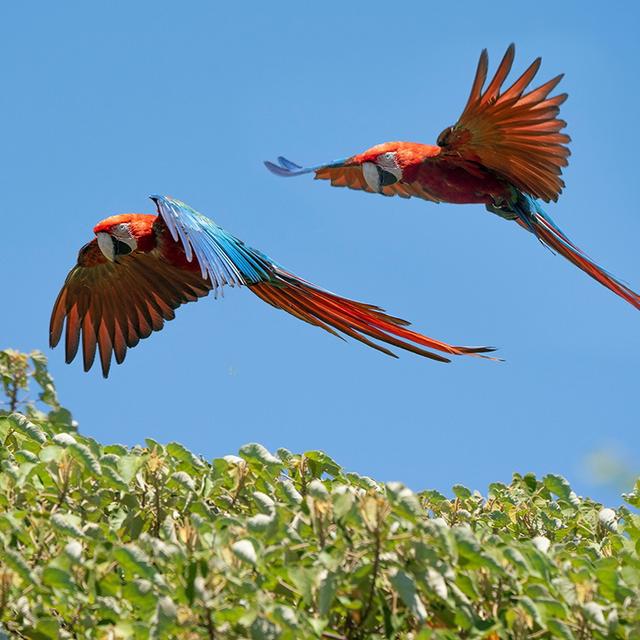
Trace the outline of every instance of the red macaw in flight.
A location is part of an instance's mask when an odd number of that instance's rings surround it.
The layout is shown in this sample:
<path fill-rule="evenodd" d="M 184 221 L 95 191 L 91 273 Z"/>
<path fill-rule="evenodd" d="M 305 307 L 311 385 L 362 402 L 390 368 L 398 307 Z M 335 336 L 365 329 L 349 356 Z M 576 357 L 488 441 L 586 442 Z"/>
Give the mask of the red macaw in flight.
<path fill-rule="evenodd" d="M 85 372 L 91 368 L 98 348 L 104 377 L 108 376 L 113 353 L 118 364 L 123 362 L 127 350 L 174 318 L 174 310 L 183 304 L 195 301 L 213 290 L 215 295 L 224 286 L 246 286 L 262 300 L 299 318 L 339 336 L 345 334 L 396 358 L 393 352 L 369 339 L 374 339 L 441 362 L 449 362 L 448 358 L 425 349 L 433 349 L 452 355 L 478 355 L 495 350 L 489 347 L 468 347 L 452 346 L 407 329 L 408 322 L 385 314 L 380 308 L 341 297 L 317 287 L 287 271 L 263 253 L 248 246 L 184 203 L 166 196 L 152 196 L 159 215 L 139 214 L 113 215 L 94 226 L 96 238 L 80 249 L 77 265 L 70 271 L 54 305 L 50 323 L 50 346 L 54 347 L 59 343 L 66 320 L 65 344 L 66 362 L 70 363 L 76 355 L 81 341 Z"/>
<path fill-rule="evenodd" d="M 558 117 L 560 105 L 568 98 L 566 93 L 548 97 L 564 75 L 558 75 L 537 88 L 526 91 L 540 67 L 541 58 L 537 58 L 509 88 L 502 90 L 512 66 L 516 47 L 512 44 L 508 48 L 493 78 L 484 89 L 488 68 L 487 49 L 482 51 L 468 101 L 458 121 L 439 135 L 436 145 L 396 141 L 377 145 L 357 155 L 306 169 L 280 156 L 276 163 L 264 162 L 268 169 L 279 176 L 294 176 L 315 172 L 315 179 L 328 179 L 333 186 L 346 187 L 389 196 L 416 197 L 435 202 L 484 204 L 487 210 L 519 224 L 552 250 L 558 252 L 589 275 L 639 309 L 640 296 L 594 262 L 565 235 L 543 210 L 539 200 L 555 202 L 565 185 L 560 176 L 570 154 L 567 144 L 571 139 L 561 131 L 567 124 Z"/>

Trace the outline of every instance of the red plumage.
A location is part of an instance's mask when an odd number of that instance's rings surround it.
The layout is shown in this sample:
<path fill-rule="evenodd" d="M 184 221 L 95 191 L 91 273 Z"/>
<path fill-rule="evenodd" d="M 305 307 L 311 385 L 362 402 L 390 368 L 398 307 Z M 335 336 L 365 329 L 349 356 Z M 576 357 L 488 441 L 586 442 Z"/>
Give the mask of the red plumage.
<path fill-rule="evenodd" d="M 440 133 L 436 145 L 400 141 L 383 143 L 345 159 L 306 169 L 280 156 L 277 163 L 264 163 L 272 172 L 283 177 L 314 172 L 317 179 L 329 180 L 333 186 L 346 187 L 389 196 L 416 197 L 429 201 L 462 204 L 481 203 L 490 211 L 518 223 L 599 282 L 640 309 L 640 296 L 588 258 L 553 224 L 536 201 L 556 201 L 564 186 L 562 170 L 568 163 L 570 138 L 562 132 L 567 123 L 559 118 L 560 105 L 568 98 L 566 93 L 549 96 L 563 77 L 559 75 L 533 89 L 528 89 L 540 67 L 541 59 L 537 58 L 509 87 L 505 84 L 514 60 L 515 48 L 512 44 L 507 50 L 493 77 L 487 84 L 488 57 L 485 49 L 481 54 L 468 100 L 457 122 Z"/>
<path fill-rule="evenodd" d="M 262 253 L 248 247 L 203 216 L 176 200 L 156 197 L 160 216 L 141 214 L 120 214 L 99 222 L 94 228 L 97 237 L 80 250 L 77 265 L 71 270 L 53 307 L 50 326 L 50 345 L 56 347 L 64 331 L 66 362 L 72 362 L 81 345 L 85 371 L 90 369 L 98 352 L 104 377 L 108 375 L 113 355 L 118 364 L 124 360 L 127 350 L 174 318 L 176 308 L 188 302 L 192 302 L 225 285 L 245 285 L 262 300 L 303 320 L 337 335 L 345 334 L 389 355 L 396 355 L 375 340 L 442 362 L 449 362 L 448 358 L 426 349 L 433 349 L 452 355 L 478 355 L 494 350 L 487 347 L 458 347 L 430 338 L 406 328 L 408 323 L 385 313 L 380 308 L 341 297 L 319 288 L 284 270 Z M 175 239 L 171 229 L 179 229 L 180 239 Z"/>

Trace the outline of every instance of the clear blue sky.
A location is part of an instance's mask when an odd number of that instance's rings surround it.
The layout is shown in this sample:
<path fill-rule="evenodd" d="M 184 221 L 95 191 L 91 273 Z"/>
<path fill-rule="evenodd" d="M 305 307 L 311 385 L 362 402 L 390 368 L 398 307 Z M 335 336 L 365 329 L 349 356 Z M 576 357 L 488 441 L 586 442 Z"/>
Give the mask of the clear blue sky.
<path fill-rule="evenodd" d="M 411 487 L 447 489 L 457 481 L 484 491 L 490 481 L 508 481 L 513 471 L 565 474 L 580 492 L 607 498 L 615 495 L 591 484 L 584 471 L 584 457 L 604 447 L 615 447 L 639 463 L 638 392 L 640 313 L 515 226 L 485 212 L 481 206 L 453 206 L 369 196 L 305 179 L 280 180 L 267 172 L 261 162 L 282 153 L 305 164 L 345 156 L 385 140 L 404 139 L 430 142 L 458 116 L 467 97 L 480 49 L 487 47 L 494 65 L 512 40 L 517 44 L 516 71 L 543 55 L 542 80 L 566 71 L 561 88 L 571 95 L 562 112 L 573 140 L 565 194 L 548 211 L 571 238 L 613 272 L 640 288 L 638 177 L 638 9 L 633 5 L 589 5 L 577 2 L 499 3 L 181 3 L 155 2 L 4 3 L 0 11 L 2 170 L 2 345 L 47 352 L 63 403 L 72 408 L 83 432 L 105 442 L 179 441 L 210 458 L 228 454 L 250 441 L 297 450 L 322 448 L 349 469 L 385 480 L 402 480 Z M 455 343 L 496 345 L 507 362 L 501 365 L 467 357 L 445 366 L 407 354 L 395 361 L 356 343 L 346 344 L 263 303 L 246 290 L 229 290 L 223 300 L 207 299 L 179 310 L 177 320 L 138 346 L 105 382 L 97 369 L 84 375 L 79 362 L 65 366 L 62 350 L 48 351 L 48 314 L 63 280 L 96 221 L 119 212 L 151 212 L 150 192 L 178 196 L 303 277 L 343 295 L 381 305 L 429 335 Z"/>

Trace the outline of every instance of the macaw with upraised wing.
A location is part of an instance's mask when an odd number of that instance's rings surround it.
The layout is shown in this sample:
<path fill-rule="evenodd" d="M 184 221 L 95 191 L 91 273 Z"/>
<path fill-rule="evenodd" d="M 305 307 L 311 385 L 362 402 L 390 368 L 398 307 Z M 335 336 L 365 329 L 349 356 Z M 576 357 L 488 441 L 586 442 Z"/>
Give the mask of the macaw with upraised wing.
<path fill-rule="evenodd" d="M 50 347 L 56 347 L 66 324 L 65 339 L 66 363 L 75 359 L 81 341 L 85 372 L 91 368 L 98 348 L 104 378 L 108 375 L 113 354 L 118 365 L 123 362 L 127 350 L 174 318 L 174 310 L 183 304 L 195 301 L 213 290 L 215 295 L 225 286 L 245 286 L 267 303 L 338 336 L 348 335 L 386 354 L 397 357 L 394 353 L 369 338 L 442 362 L 450 362 L 448 358 L 426 349 L 434 349 L 450 355 L 479 355 L 494 350 L 489 347 L 459 347 L 429 338 L 407 328 L 408 322 L 385 314 L 380 308 L 341 297 L 308 283 L 283 268 L 261 252 L 248 246 L 184 203 L 166 196 L 152 196 L 159 215 L 141 214 L 115 214 L 94 226 L 96 238 L 80 249 L 77 265 L 70 271 L 54 305 L 50 325 Z"/>
<path fill-rule="evenodd" d="M 406 142 L 389 142 L 377 145 L 357 155 L 306 169 L 280 156 L 276 163 L 265 162 L 268 169 L 279 176 L 294 176 L 315 172 L 315 178 L 329 180 L 333 186 L 346 187 L 389 196 L 416 197 L 435 202 L 484 204 L 487 210 L 509 220 L 513 220 L 536 237 L 553 251 L 558 252 L 589 275 L 637 308 L 640 308 L 640 296 L 593 261 L 565 235 L 544 211 L 539 201 L 556 201 L 564 186 L 560 176 L 570 154 L 567 144 L 571 139 L 561 131 L 567 124 L 558 117 L 560 105 L 568 98 L 566 93 L 549 97 L 564 75 L 558 75 L 535 89 L 527 90 L 542 62 L 538 57 L 510 87 L 502 89 L 514 61 L 515 49 L 513 43 L 508 48 L 493 78 L 484 89 L 488 70 L 488 57 L 486 49 L 482 51 L 468 101 L 457 123 L 441 132 L 435 145 Z"/>

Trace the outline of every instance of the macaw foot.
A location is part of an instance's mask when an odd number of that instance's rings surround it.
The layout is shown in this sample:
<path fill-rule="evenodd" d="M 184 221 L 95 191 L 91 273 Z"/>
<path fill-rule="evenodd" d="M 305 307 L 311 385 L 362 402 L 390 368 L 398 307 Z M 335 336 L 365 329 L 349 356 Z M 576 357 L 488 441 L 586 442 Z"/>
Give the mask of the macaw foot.
<path fill-rule="evenodd" d="M 485 205 L 486 210 L 499 216 L 504 219 L 512 221 L 518 218 L 518 214 L 514 212 L 512 208 L 504 201 L 501 203 L 496 203 L 492 205 L 489 204 Z"/>

